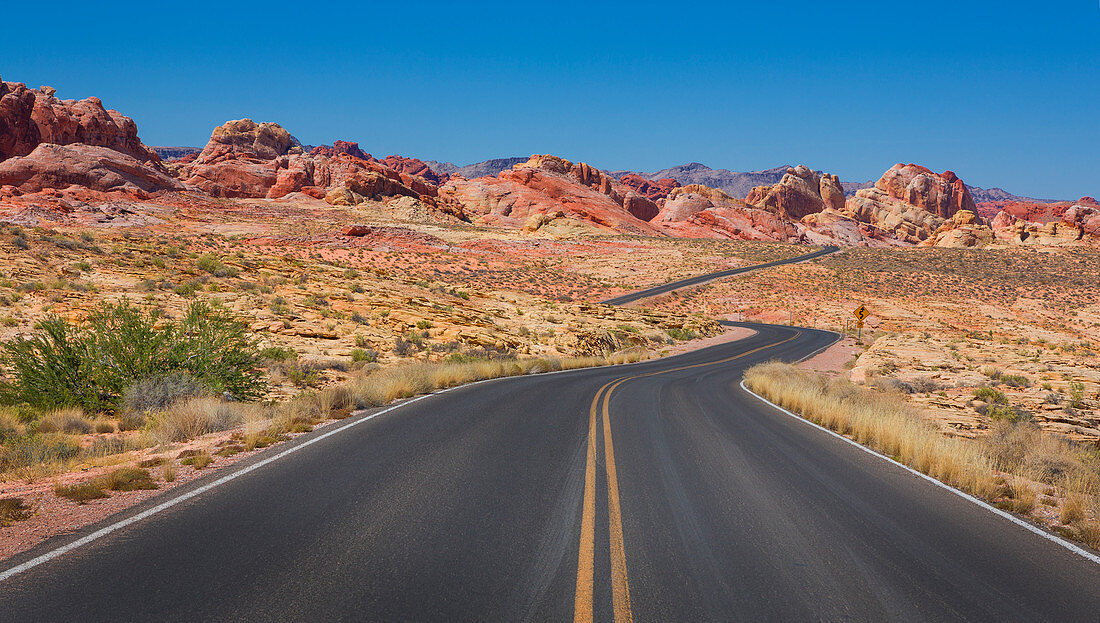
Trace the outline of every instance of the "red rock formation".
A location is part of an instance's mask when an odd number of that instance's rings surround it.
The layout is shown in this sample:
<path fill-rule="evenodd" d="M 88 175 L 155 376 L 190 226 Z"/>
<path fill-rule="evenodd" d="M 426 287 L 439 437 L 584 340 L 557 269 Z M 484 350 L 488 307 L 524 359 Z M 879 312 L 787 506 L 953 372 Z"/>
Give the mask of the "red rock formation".
<path fill-rule="evenodd" d="M 81 100 L 62 100 L 56 97 L 52 88 L 29 89 L 22 83 L 8 83 L 0 81 L 0 160 L 29 154 L 39 145 L 45 143 L 59 145 L 82 144 L 109 148 L 141 162 L 160 163 L 159 156 L 138 139 L 136 123 L 114 110 L 106 110 L 99 98 L 91 97 Z"/>
<path fill-rule="evenodd" d="M 406 157 L 395 155 L 390 155 L 379 162 L 384 165 L 404 175 L 415 176 L 419 177 L 435 185 L 442 183 L 442 178 L 424 162 L 416 158 Z"/>
<path fill-rule="evenodd" d="M 680 183 L 676 180 L 671 178 L 663 178 L 654 181 L 632 173 L 620 177 L 619 183 L 654 202 L 666 198 L 673 189 L 679 187 Z"/>
<path fill-rule="evenodd" d="M 793 221 L 821 211 L 827 206 L 821 194 L 824 187 L 829 196 L 830 206 L 835 202 L 835 193 L 839 192 L 841 198 L 843 194 L 838 180 L 835 176 L 828 175 L 820 177 L 803 164 L 793 168 L 788 168 L 780 182 L 771 186 L 757 186 L 752 189 L 746 199 L 747 203 L 776 214 Z"/>
<path fill-rule="evenodd" d="M 14 187 L 22 193 L 31 193 L 49 189 L 65 189 L 76 186 L 103 192 L 122 191 L 143 199 L 147 194 L 168 189 L 184 189 L 183 184 L 158 169 L 127 154 L 105 147 L 80 144 L 61 145 L 42 143 L 26 156 L 9 158 L 0 163 L 0 186 Z"/>
<path fill-rule="evenodd" d="M 890 197 L 923 209 L 942 218 L 949 218 L 959 210 L 969 210 L 976 213 L 976 206 L 965 184 L 951 171 L 945 171 L 941 176 L 920 165 L 899 163 L 886 172 L 876 183 L 875 187 L 883 191 Z"/>
<path fill-rule="evenodd" d="M 890 234 L 899 241 L 910 244 L 917 244 L 929 238 L 946 219 L 963 209 L 976 213 L 976 208 L 965 184 L 949 170 L 940 176 L 921 166 L 898 164 L 886 171 L 873 187 L 859 190 L 846 201 L 843 212 L 858 221 Z"/>
<path fill-rule="evenodd" d="M 367 225 L 357 224 L 345 227 L 341 232 L 344 236 L 359 237 L 370 235 L 373 231 L 371 227 Z"/>
<path fill-rule="evenodd" d="M 1074 205 L 1082 205 L 1096 207 L 1100 207 L 1096 200 L 1089 197 L 1082 197 L 1078 201 L 1042 202 L 1016 201 L 992 201 L 979 203 L 977 207 L 978 213 L 984 218 L 988 219 L 994 217 L 1001 211 L 1007 212 L 1017 219 L 1035 223 L 1046 223 L 1061 220 L 1066 211 Z"/>
<path fill-rule="evenodd" d="M 657 230 L 628 210 L 632 208 L 644 217 L 656 206 L 651 206 L 644 197 L 626 200 L 622 193 L 630 195 L 626 188 L 612 182 L 605 174 L 585 163 L 574 163 L 555 156 L 535 155 L 526 162 L 515 165 L 512 171 L 505 171 L 494 177 L 483 177 L 470 180 L 454 176 L 439 188 L 440 201 L 448 200 L 464 206 L 466 213 L 487 224 L 534 228 L 534 218 L 549 221 L 560 217 L 550 217 L 559 213 L 567 220 L 578 221 L 599 228 L 635 233 L 658 234 Z"/>
<path fill-rule="evenodd" d="M 310 152 L 311 155 L 321 155 L 331 157 L 341 153 L 365 160 L 373 160 L 372 156 L 362 151 L 357 142 L 353 142 L 336 140 L 332 146 L 318 146 L 313 148 Z"/>
<path fill-rule="evenodd" d="M 623 208 L 629 213 L 639 219 L 645 221 L 649 221 L 656 217 L 660 210 L 659 206 L 646 197 L 629 191 L 623 200 Z"/>

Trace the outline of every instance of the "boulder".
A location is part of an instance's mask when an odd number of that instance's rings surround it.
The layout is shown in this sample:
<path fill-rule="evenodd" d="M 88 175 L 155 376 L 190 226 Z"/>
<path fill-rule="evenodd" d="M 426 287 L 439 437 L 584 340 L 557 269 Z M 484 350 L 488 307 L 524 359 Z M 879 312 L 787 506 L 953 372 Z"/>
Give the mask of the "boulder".
<path fill-rule="evenodd" d="M 32 193 L 47 189 L 65 189 L 74 185 L 101 192 L 121 191 L 139 195 L 165 190 L 181 190 L 185 187 L 180 181 L 169 176 L 148 162 L 107 147 L 79 144 L 61 145 L 41 143 L 30 154 L 9 158 L 0 163 L 0 186 L 11 186 L 23 193 Z"/>

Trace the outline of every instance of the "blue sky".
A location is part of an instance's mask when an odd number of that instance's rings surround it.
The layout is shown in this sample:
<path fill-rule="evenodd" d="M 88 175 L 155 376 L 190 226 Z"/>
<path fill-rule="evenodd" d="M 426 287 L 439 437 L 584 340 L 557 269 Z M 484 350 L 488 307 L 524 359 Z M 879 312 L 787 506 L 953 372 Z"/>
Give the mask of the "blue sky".
<path fill-rule="evenodd" d="M 135 119 L 146 144 L 202 146 L 215 125 L 241 117 L 278 122 L 307 144 L 353 139 L 375 156 L 395 153 L 462 164 L 502 156 L 552 153 L 607 169 L 654 170 L 693 161 L 731 170 L 755 170 L 799 162 L 858 181 L 876 178 L 896 161 L 916 162 L 937 170 L 953 169 L 968 183 L 1039 197 L 1072 198 L 1100 193 L 1100 3 L 1096 0 L 1038 3 L 808 3 L 792 1 L 747 4 L 510 2 L 499 4 L 428 3 L 240 3 L 229 9 L 216 3 L 49 3 L 48 12 L 26 1 L 5 7 L 5 36 L 0 39 L 0 74 L 6 80 L 54 86 L 62 98 L 94 96 Z"/>

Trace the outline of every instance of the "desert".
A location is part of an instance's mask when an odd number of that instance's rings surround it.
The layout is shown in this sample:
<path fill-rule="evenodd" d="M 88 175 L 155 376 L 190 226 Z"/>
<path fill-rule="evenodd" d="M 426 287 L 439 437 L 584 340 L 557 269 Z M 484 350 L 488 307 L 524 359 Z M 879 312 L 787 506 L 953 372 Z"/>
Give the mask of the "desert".
<path fill-rule="evenodd" d="M 764 580 L 736 618 L 781 620 L 834 611 L 824 594 L 878 594 L 877 576 L 898 603 L 920 602 L 899 586 L 946 598 L 924 613 L 999 619 L 1001 592 L 978 605 L 964 588 L 946 588 L 929 561 L 960 555 L 959 587 L 984 583 L 1000 558 L 1063 565 L 1018 596 L 1069 610 L 1019 609 L 1055 618 L 1082 604 L 1055 595 L 1058 582 L 1090 583 L 1100 553 L 1100 201 L 1077 192 L 1045 199 L 969 184 L 967 152 L 915 162 L 876 161 L 875 175 L 842 180 L 843 148 L 799 152 L 837 162 L 760 160 L 752 172 L 640 158 L 636 171 L 606 157 L 539 148 L 456 165 L 430 149 L 395 152 L 389 129 L 407 118 L 369 119 L 379 131 L 320 136 L 315 120 L 257 99 L 248 118 L 235 98 L 201 134 L 155 145 L 144 127 L 158 115 L 115 110 L 111 89 L 77 98 L 89 84 L 40 86 L 0 79 L 0 581 L 26 582 L 75 548 L 84 574 L 99 562 L 82 545 L 96 540 L 113 572 L 129 578 L 141 555 L 125 539 L 193 516 L 195 529 L 164 530 L 195 563 L 244 577 L 216 589 L 227 604 L 264 583 L 231 547 L 269 547 L 270 570 L 307 564 L 320 609 L 288 587 L 258 611 L 181 603 L 200 586 L 185 586 L 158 611 L 167 618 L 270 614 L 426 620 L 445 612 L 454 620 L 634 620 L 702 620 L 734 609 L 703 608 L 694 591 L 733 600 L 722 579 L 755 567 L 771 582 L 810 587 L 797 601 L 776 600 Z M 341 572 L 360 581 L 348 591 L 379 610 L 353 611 L 331 594 Z M 251 510 L 258 528 L 201 535 L 199 528 Z M 500 124 L 520 136 L 541 120 L 497 110 Z M 890 604 L 839 599 L 870 621 Z M 583 106 L 548 122 L 588 127 Z M 338 111 L 347 99 L 293 89 Z M 841 568 L 863 569 L 820 585 L 809 581 Z M 652 123 L 637 130 L 658 140 L 675 132 Z M 494 591 L 528 591 L 507 604 L 492 602 Z M 921 559 L 904 577 L 891 575 L 905 557 Z M 445 580 L 469 574 L 476 586 L 459 590 Z M 1039 181 L 1005 173 L 1005 189 Z M 325 534 L 345 539 L 350 564 Z M 873 141 L 901 140 L 881 126 Z M 410 144 L 426 144 L 416 128 L 408 127 Z M 833 545 L 831 529 L 855 545 Z"/>

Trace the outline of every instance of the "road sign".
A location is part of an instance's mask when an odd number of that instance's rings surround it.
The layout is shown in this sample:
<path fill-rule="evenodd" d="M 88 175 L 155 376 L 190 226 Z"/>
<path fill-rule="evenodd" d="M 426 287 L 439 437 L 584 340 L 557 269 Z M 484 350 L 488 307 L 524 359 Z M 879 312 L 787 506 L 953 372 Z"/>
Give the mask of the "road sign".
<path fill-rule="evenodd" d="M 856 328 L 862 329 L 864 325 L 864 321 L 862 320 L 858 320 L 856 326 L 858 327 Z"/>
<path fill-rule="evenodd" d="M 860 305 L 853 313 L 854 316 L 857 317 L 861 324 L 867 317 L 871 315 L 869 311 L 864 305 Z"/>

